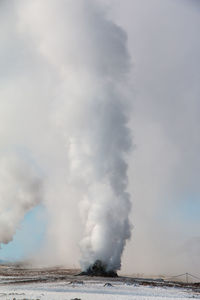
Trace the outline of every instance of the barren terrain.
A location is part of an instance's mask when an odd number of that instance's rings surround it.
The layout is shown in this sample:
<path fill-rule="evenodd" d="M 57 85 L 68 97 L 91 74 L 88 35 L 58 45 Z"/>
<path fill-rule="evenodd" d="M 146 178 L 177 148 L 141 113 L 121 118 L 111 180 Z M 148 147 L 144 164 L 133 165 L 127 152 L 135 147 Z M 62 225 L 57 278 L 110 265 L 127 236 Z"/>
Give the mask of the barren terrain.
<path fill-rule="evenodd" d="M 120 299 L 128 300 L 133 299 L 145 300 L 150 299 L 186 299 L 195 298 L 200 299 L 200 283 L 189 284 L 178 282 L 167 281 L 160 279 L 144 279 L 122 276 L 115 278 L 92 277 L 76 275 L 81 271 L 79 270 L 65 269 L 60 267 L 50 268 L 32 268 L 22 265 L 11 264 L 9 265 L 0 265 L 0 299 L 14 299 L 19 300 L 26 299 L 28 300 L 45 299 L 79 299 L 83 300 Z"/>

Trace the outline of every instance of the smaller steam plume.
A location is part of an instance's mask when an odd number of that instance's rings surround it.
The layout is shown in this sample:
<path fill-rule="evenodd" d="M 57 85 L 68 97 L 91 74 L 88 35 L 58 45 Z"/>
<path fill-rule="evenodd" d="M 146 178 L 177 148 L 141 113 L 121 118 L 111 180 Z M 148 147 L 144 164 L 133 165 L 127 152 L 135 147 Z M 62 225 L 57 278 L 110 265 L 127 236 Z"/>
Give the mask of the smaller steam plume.
<path fill-rule="evenodd" d="M 9 243 L 12 240 L 18 226 L 26 213 L 35 206 L 40 203 L 42 195 L 42 187 L 41 180 L 33 166 L 26 161 L 16 155 L 6 155 L 1 158 L 0 163 L 0 245 Z"/>

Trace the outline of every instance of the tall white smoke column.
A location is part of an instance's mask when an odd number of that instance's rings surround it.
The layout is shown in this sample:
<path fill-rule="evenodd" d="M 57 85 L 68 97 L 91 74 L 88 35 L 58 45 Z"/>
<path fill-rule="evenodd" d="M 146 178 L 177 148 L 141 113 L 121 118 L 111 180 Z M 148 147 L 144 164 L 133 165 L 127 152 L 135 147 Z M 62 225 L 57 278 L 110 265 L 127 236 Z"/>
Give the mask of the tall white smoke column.
<path fill-rule="evenodd" d="M 114 80 L 114 84 L 106 84 L 101 87 L 102 91 L 99 90 L 98 96 L 94 96 L 94 107 L 88 136 L 83 136 L 73 140 L 70 146 L 72 167 L 73 172 L 77 174 L 85 184 L 86 187 L 84 199 L 80 208 L 84 210 L 85 230 L 84 237 L 81 243 L 82 255 L 81 263 L 84 270 L 98 259 L 106 263 L 108 268 L 115 270 L 120 269 L 121 263 L 121 255 L 125 245 L 126 240 L 130 237 L 130 226 L 128 218 L 130 210 L 130 202 L 128 193 L 126 192 L 127 182 L 127 165 L 123 156 L 130 147 L 130 139 L 129 132 L 126 126 L 127 121 L 121 101 L 119 92 L 115 92 L 115 86 L 116 82 Z"/>
<path fill-rule="evenodd" d="M 41 180 L 33 166 L 29 163 L 24 160 L 16 155 L 7 154 L 2 156 L 0 160 L 0 247 L 2 243 L 7 244 L 12 240 L 15 233 L 20 223 L 23 219 L 25 214 L 36 205 L 40 203 L 42 195 L 42 187 Z"/>
<path fill-rule="evenodd" d="M 107 19 L 97 6 L 92 5 L 92 1 L 78 1 L 82 8 L 82 13 L 86 23 L 84 37 L 89 44 L 89 52 L 84 55 L 78 65 L 82 74 L 75 84 L 73 92 L 78 89 L 80 85 L 86 89 L 80 94 L 75 91 L 74 100 L 79 110 L 76 120 L 81 119 L 80 123 L 74 124 L 72 132 L 69 133 L 68 142 L 69 159 L 71 168 L 72 183 L 79 183 L 82 190 L 83 197 L 80 207 L 83 216 L 84 228 L 84 236 L 80 244 L 82 255 L 81 262 L 82 270 L 86 269 L 98 259 L 105 263 L 108 269 L 117 270 L 121 268 L 121 257 L 126 241 L 130 236 L 130 226 L 128 217 L 130 210 L 130 200 L 127 191 L 127 166 L 125 160 L 125 156 L 131 146 L 130 130 L 127 128 L 128 118 L 126 109 L 127 105 L 127 100 L 123 94 L 124 85 L 129 67 L 129 58 L 126 47 L 126 35 L 121 29 Z M 92 61 L 87 61 L 92 54 Z M 73 65 L 75 72 L 77 66 Z"/>
<path fill-rule="evenodd" d="M 95 1 L 85 0 L 67 0 L 29 1 L 19 1 L 22 5 L 19 11 L 21 23 L 21 30 L 32 37 L 37 50 L 52 67 L 59 77 L 53 107 L 53 119 L 59 131 L 65 138 L 66 150 L 69 166 L 68 184 L 81 192 L 80 204 L 84 225 L 83 238 L 81 242 L 81 265 L 84 270 L 98 258 L 107 264 L 108 269 L 120 270 L 121 262 L 121 257 L 126 241 L 130 236 L 130 226 L 128 218 L 131 206 L 129 196 L 127 192 L 127 171 L 126 156 L 131 147 L 131 139 L 128 127 L 128 101 L 126 97 L 127 79 L 130 66 L 129 57 L 126 46 L 126 35 L 122 29 L 111 22 L 106 16 L 104 12 Z"/>

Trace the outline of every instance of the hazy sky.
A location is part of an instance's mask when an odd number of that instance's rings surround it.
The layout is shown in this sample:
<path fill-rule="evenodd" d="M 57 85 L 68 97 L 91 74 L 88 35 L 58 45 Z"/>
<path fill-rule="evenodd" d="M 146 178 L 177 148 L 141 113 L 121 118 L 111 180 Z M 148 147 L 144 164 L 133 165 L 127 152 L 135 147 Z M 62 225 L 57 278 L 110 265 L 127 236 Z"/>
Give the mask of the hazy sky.
<path fill-rule="evenodd" d="M 106 7 L 108 17 L 124 29 L 128 38 L 127 42 L 132 64 L 129 82 L 129 95 L 131 111 L 129 125 L 132 131 L 134 148 L 129 157 L 129 188 L 133 206 L 131 214 L 131 221 L 133 225 L 132 238 L 128 243 L 122 259 L 122 271 L 129 273 L 167 273 L 171 274 L 189 272 L 198 275 L 200 266 L 200 186 L 199 182 L 200 174 L 200 71 L 200 42 L 199 38 L 200 20 L 200 1 L 166 0 L 104 0 Z M 70 190 L 65 187 L 65 152 L 62 148 L 64 139 L 53 127 L 49 128 L 49 119 L 57 119 L 58 114 L 62 124 L 63 115 L 58 109 L 54 115 L 55 104 L 52 99 L 57 98 L 61 103 L 65 87 L 60 84 L 57 74 L 58 65 L 69 63 L 64 54 L 66 49 L 59 51 L 59 46 L 62 47 L 62 34 L 66 34 L 64 28 L 55 39 L 58 48 L 51 49 L 51 35 L 56 33 L 58 21 L 49 23 L 48 18 L 59 20 L 60 7 L 52 16 L 50 11 L 41 11 L 38 18 L 34 7 L 24 8 L 21 0 L 18 8 L 2 0 L 0 10 L 0 65 L 0 117 L 3 125 L 0 129 L 0 144 L 3 155 L 13 148 L 28 157 L 25 145 L 31 149 L 40 173 L 48 174 L 49 193 L 48 208 L 36 209 L 32 214 L 27 215 L 17 232 L 13 242 L 4 246 L 0 253 L 0 257 L 16 258 L 32 254 L 27 238 L 32 231 L 33 248 L 39 249 L 38 243 L 46 244 L 46 248 L 40 251 L 41 261 L 48 248 L 47 258 L 54 258 L 56 263 L 65 262 L 69 265 L 78 265 L 79 255 L 78 243 L 81 235 L 80 224 L 78 220 L 78 200 L 67 203 L 63 212 L 63 194 L 74 199 L 79 196 L 78 191 Z M 91 46 L 82 40 L 73 47 L 77 47 L 83 44 L 82 54 L 80 61 L 87 57 L 86 64 L 92 63 L 86 53 Z M 78 27 L 85 22 L 81 20 L 69 20 L 66 31 L 69 36 L 69 41 L 73 41 L 70 31 L 70 24 Z M 48 33 L 40 49 L 36 51 L 36 44 L 46 33 Z M 55 216 L 54 201 L 56 197 L 59 218 Z M 63 238 L 58 234 L 63 226 L 67 227 Z M 50 98 L 52 107 L 46 106 Z M 106 38 L 98 43 L 107 43 Z M 46 60 L 41 56 L 45 51 Z M 38 28 L 34 25 L 38 19 Z M 15 255 L 17 246 L 19 255 Z M 66 243 L 70 249 L 65 250 Z M 80 82 L 80 90 L 84 90 Z M 52 89 L 52 83 L 57 87 Z M 20 123 L 23 114 L 23 124 Z M 112 54 L 117 57 L 117 52 Z M 58 255 L 62 260 L 57 259 Z M 42 166 L 38 167 L 42 161 Z"/>
<path fill-rule="evenodd" d="M 200 64 L 200 43 L 198 37 L 198 30 L 200 26 L 198 1 L 156 1 L 128 1 L 124 2 L 118 1 L 115 11 L 115 16 L 128 34 L 129 42 L 129 48 L 133 62 L 133 83 L 136 97 L 134 101 L 132 124 L 136 148 L 131 159 L 130 178 L 133 197 L 133 222 L 135 226 L 127 257 L 133 256 L 133 265 L 137 265 L 137 270 L 150 270 L 160 272 L 165 269 L 168 273 L 189 270 L 198 272 L 199 268 L 198 260 L 200 247 L 199 243 L 200 203 L 199 177 L 200 169 L 199 151 L 200 147 L 199 133 L 200 125 L 199 113 L 200 109 L 200 88 L 199 84 L 200 76 L 199 70 Z"/>

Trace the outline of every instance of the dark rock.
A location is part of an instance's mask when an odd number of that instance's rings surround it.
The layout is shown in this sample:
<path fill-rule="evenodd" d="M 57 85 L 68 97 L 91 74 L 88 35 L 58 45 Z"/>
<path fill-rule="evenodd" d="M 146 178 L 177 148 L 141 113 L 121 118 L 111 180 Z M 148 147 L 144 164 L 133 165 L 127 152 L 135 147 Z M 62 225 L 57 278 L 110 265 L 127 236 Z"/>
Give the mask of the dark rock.
<path fill-rule="evenodd" d="M 110 283 L 106 283 L 105 282 L 104 287 L 112 287 L 112 284 Z"/>
<path fill-rule="evenodd" d="M 71 284 L 83 285 L 85 283 L 83 281 L 75 280 L 72 281 L 68 283 Z"/>
<path fill-rule="evenodd" d="M 96 262 L 92 265 L 85 271 L 81 272 L 79 275 L 95 276 L 106 277 L 118 277 L 118 276 L 115 270 L 107 270 L 106 264 L 102 263 L 101 260 L 96 260 Z"/>

